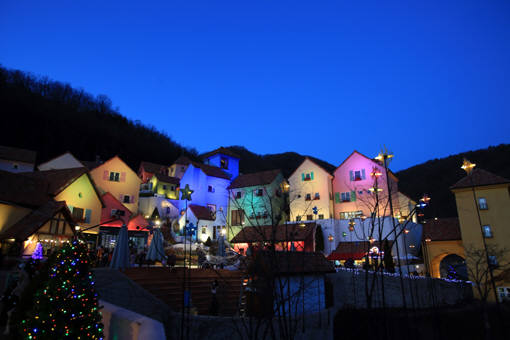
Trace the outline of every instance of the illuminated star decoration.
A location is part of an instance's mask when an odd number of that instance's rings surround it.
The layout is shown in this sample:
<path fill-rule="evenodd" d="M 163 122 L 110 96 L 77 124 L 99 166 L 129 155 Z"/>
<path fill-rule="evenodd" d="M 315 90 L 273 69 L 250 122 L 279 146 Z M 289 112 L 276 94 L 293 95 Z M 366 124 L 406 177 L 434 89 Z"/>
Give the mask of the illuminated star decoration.
<path fill-rule="evenodd" d="M 312 208 L 313 214 L 317 215 L 318 214 L 318 210 L 317 206 L 315 206 Z"/>
<path fill-rule="evenodd" d="M 477 164 L 472 163 L 468 160 L 465 158 L 464 157 L 463 163 L 461 167 L 464 171 L 465 170 L 468 175 L 470 174 L 473 169 L 476 165 Z"/>
<path fill-rule="evenodd" d="M 181 193 L 181 200 L 186 200 L 191 201 L 191 195 L 194 191 L 190 189 L 189 185 L 187 183 L 185 187 L 185 188 L 180 191 Z"/>

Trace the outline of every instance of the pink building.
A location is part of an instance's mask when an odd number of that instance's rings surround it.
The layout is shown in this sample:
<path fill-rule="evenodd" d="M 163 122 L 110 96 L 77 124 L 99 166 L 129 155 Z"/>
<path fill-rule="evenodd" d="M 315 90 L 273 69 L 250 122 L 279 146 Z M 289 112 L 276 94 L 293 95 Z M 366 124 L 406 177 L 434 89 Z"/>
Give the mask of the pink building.
<path fill-rule="evenodd" d="M 355 150 L 334 172 L 333 184 L 334 200 L 334 219 L 348 219 L 363 216 L 370 217 L 376 210 L 377 201 L 379 208 L 379 216 L 390 216 L 387 181 L 384 166 L 376 160 L 369 158 Z M 396 215 L 399 210 L 398 197 L 398 180 L 390 170 L 389 175 L 389 181 L 392 194 L 392 200 L 394 203 L 394 212 Z M 376 186 L 378 189 L 376 193 Z"/>

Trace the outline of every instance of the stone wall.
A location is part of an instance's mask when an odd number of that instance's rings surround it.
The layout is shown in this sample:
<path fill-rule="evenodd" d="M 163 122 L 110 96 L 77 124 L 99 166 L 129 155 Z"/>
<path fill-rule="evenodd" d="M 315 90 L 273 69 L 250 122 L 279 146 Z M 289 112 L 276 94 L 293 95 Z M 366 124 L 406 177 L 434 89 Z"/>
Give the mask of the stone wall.
<path fill-rule="evenodd" d="M 349 308 L 367 308 L 367 301 L 366 286 L 371 287 L 374 282 L 371 308 L 379 308 L 383 306 L 383 294 L 386 307 L 403 307 L 404 296 L 407 308 L 424 308 L 458 304 L 472 298 L 472 291 L 469 283 L 451 281 L 415 276 L 403 276 L 403 291 L 400 276 L 391 274 L 374 274 L 370 271 L 367 278 L 364 270 L 354 270 L 340 269 L 337 273 L 327 274 L 327 280 L 332 290 L 334 309 Z"/>

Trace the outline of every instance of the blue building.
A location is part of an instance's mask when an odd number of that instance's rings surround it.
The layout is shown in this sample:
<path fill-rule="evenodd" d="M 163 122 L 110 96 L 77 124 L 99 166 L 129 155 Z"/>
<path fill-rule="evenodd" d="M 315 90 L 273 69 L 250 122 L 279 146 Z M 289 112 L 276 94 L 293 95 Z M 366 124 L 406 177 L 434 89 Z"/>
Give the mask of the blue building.
<path fill-rule="evenodd" d="M 195 162 L 186 157 L 181 157 L 169 168 L 170 176 L 174 176 L 180 178 L 180 188 L 182 189 L 188 185 L 193 192 L 191 196 L 192 200 L 187 205 L 188 209 L 186 211 L 186 201 L 178 200 L 178 208 L 180 212 L 179 223 L 175 227 L 174 232 L 181 233 L 185 223 L 184 216 L 187 216 L 187 221 L 198 227 L 197 230 L 196 240 L 204 242 L 210 237 L 213 240 L 217 239 L 226 225 L 229 196 L 228 188 L 233 178 L 237 177 L 239 173 L 239 157 L 226 149 L 221 148 L 201 156 L 205 163 Z"/>

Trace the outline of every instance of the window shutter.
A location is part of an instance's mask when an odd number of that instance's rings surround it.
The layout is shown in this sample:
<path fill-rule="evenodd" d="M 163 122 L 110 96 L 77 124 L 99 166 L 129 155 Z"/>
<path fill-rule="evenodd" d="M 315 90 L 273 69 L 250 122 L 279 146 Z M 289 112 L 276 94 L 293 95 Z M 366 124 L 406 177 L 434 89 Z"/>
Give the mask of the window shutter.
<path fill-rule="evenodd" d="M 85 212 L 85 223 L 90 223 L 91 215 L 91 211 L 90 209 L 86 209 Z"/>
<path fill-rule="evenodd" d="M 305 175 L 306 174 L 302 173 L 302 181 L 305 181 Z"/>
<path fill-rule="evenodd" d="M 126 172 L 121 172 L 120 178 L 120 182 L 125 182 L 126 180 Z"/>
<path fill-rule="evenodd" d="M 130 203 L 134 203 L 135 201 L 135 197 L 136 196 L 132 195 L 130 197 Z"/>
<path fill-rule="evenodd" d="M 362 171 L 362 179 L 365 180 L 366 178 L 365 169 L 360 170 Z"/>
<path fill-rule="evenodd" d="M 351 202 L 355 202 L 356 200 L 356 193 L 355 191 L 351 191 L 351 195 L 350 193 L 351 197 L 350 198 Z"/>
<path fill-rule="evenodd" d="M 311 179 L 313 180 L 314 179 L 314 175 L 313 171 L 309 174 L 311 174 Z"/>
<path fill-rule="evenodd" d="M 335 203 L 340 203 L 340 195 L 337 191 L 335 194 Z"/>
<path fill-rule="evenodd" d="M 352 170 L 349 172 L 350 176 L 350 181 L 354 181 L 354 172 Z"/>
<path fill-rule="evenodd" d="M 109 180 L 109 172 L 108 170 L 104 170 L 103 175 L 103 180 Z"/>

